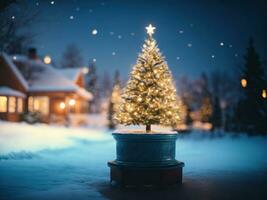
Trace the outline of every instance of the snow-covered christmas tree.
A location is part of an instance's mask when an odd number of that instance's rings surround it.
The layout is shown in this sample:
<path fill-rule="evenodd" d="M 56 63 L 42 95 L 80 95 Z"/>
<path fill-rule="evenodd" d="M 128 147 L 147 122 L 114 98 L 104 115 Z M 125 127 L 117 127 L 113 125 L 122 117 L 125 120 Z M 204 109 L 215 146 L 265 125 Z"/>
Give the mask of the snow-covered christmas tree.
<path fill-rule="evenodd" d="M 116 119 L 120 124 L 129 125 L 146 125 L 146 131 L 150 133 L 152 125 L 175 126 L 179 119 L 179 113 L 175 86 L 173 82 L 172 76 L 167 64 L 162 56 L 155 40 L 152 36 L 155 29 L 151 24 L 147 27 L 146 27 L 148 36 L 143 46 L 142 52 L 138 57 L 137 62 L 133 68 L 130 78 L 123 92 L 121 105 L 119 110 L 116 114 Z"/>

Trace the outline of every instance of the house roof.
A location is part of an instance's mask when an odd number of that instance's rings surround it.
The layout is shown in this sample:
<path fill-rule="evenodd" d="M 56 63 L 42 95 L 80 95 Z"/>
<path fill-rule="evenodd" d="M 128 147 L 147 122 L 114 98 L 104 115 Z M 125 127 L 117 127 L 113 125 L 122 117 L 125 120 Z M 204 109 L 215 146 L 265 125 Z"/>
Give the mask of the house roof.
<path fill-rule="evenodd" d="M 75 81 L 77 80 L 79 76 L 82 72 L 81 68 L 66 68 L 62 69 L 59 69 L 57 70 L 70 80 Z"/>
<path fill-rule="evenodd" d="M 56 69 L 51 66 L 52 65 L 47 65 L 40 61 L 31 60 L 24 56 L 20 56 L 15 58 L 14 62 L 17 66 L 17 67 L 25 79 L 27 80 L 29 88 L 28 91 L 31 92 L 56 92 L 60 91 L 67 92 L 76 92 L 79 88 L 78 86 L 67 78 Z"/>
<path fill-rule="evenodd" d="M 79 88 L 77 92 L 79 96 L 83 98 L 84 99 L 88 100 L 92 100 L 93 99 L 93 95 L 89 92 L 87 91 L 83 88 Z"/>
<path fill-rule="evenodd" d="M 0 86 L 0 96 L 12 96 L 25 98 L 25 94 L 23 94 L 23 93 L 13 89 L 9 87 L 4 86 Z"/>
<path fill-rule="evenodd" d="M 18 80 L 24 88 L 26 90 L 28 90 L 28 84 L 24 77 L 22 75 L 19 71 L 15 65 L 12 61 L 11 59 L 6 53 L 2 52 L 1 51 L 0 55 L 4 60 L 10 68 L 15 75 Z"/>

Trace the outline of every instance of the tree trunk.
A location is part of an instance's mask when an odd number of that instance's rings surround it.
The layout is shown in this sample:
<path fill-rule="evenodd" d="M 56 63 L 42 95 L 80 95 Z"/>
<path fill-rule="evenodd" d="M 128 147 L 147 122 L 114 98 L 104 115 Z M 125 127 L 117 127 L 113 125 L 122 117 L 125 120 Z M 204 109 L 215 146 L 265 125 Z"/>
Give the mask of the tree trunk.
<path fill-rule="evenodd" d="M 146 132 L 151 132 L 151 125 L 149 124 L 150 125 L 146 125 Z"/>

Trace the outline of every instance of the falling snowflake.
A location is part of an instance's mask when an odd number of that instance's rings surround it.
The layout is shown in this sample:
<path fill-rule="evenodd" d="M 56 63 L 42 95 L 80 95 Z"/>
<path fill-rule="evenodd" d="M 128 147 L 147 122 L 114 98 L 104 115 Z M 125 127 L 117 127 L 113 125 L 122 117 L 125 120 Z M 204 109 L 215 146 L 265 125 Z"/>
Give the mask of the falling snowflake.
<path fill-rule="evenodd" d="M 118 39 L 122 39 L 122 36 L 120 35 L 118 35 Z"/>
<path fill-rule="evenodd" d="M 187 45 L 188 47 L 192 47 L 192 43 L 188 43 Z"/>
<path fill-rule="evenodd" d="M 96 58 L 95 59 L 94 57 L 93 62 L 96 62 Z"/>
<path fill-rule="evenodd" d="M 112 52 L 112 55 L 115 56 L 116 54 L 116 52 Z"/>
<path fill-rule="evenodd" d="M 215 58 L 215 55 L 211 55 L 212 58 Z"/>
<path fill-rule="evenodd" d="M 68 18 L 71 20 L 75 19 L 74 18 L 74 16 L 72 15 Z"/>
<path fill-rule="evenodd" d="M 224 46 L 224 43 L 222 42 L 220 42 L 220 46 Z"/>
<path fill-rule="evenodd" d="M 92 35 L 97 35 L 98 32 L 97 29 L 93 29 L 92 31 Z"/>
<path fill-rule="evenodd" d="M 51 1 L 50 4 L 53 5 L 56 3 L 53 1 Z"/>
<path fill-rule="evenodd" d="M 185 31 L 181 30 L 180 29 L 179 34 L 183 34 L 184 32 Z"/>

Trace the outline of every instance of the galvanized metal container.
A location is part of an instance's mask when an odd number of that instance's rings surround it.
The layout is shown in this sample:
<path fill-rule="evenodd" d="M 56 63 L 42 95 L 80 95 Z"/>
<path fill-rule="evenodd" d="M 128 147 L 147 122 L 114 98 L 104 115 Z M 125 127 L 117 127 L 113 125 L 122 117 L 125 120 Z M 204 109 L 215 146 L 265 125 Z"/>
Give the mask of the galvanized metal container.
<path fill-rule="evenodd" d="M 177 133 L 170 133 L 166 134 L 156 133 L 158 134 L 150 133 L 145 134 L 135 133 L 113 133 L 113 136 L 116 141 L 116 158 L 115 163 L 121 165 L 145 167 L 149 166 L 151 167 L 156 166 L 154 167 L 177 165 L 178 161 L 175 158 L 175 152 L 177 136 Z"/>

